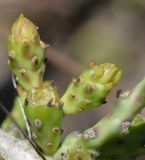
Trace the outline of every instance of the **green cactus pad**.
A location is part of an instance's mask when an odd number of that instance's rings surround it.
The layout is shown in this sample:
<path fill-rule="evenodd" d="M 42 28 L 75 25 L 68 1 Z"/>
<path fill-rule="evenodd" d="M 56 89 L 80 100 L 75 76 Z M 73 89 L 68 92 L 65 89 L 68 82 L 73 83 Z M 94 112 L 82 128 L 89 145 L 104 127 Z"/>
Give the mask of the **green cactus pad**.
<path fill-rule="evenodd" d="M 48 81 L 49 82 L 44 82 L 40 88 L 32 88 L 26 99 L 25 104 L 25 111 L 27 116 L 30 123 L 31 128 L 32 132 L 32 136 L 34 141 L 44 153 L 48 155 L 52 155 L 57 149 L 60 144 L 61 140 L 62 131 L 61 127 L 64 113 L 63 114 L 62 105 L 63 105 L 60 101 L 57 92 L 56 88 L 52 82 Z"/>
<path fill-rule="evenodd" d="M 117 158 L 120 160 L 128 160 L 132 158 L 136 158 L 139 155 L 144 155 L 145 153 L 145 136 L 144 138 L 145 132 L 145 122 L 143 118 L 139 115 L 138 116 L 137 115 L 131 124 L 127 127 L 127 133 L 125 130 L 125 132 L 123 131 L 122 133 L 115 136 L 113 136 L 97 150 L 100 150 L 101 152 L 100 156 L 96 159 L 99 160 L 107 160 L 105 159 L 111 160 Z M 113 149 L 113 153 L 112 151 Z"/>
<path fill-rule="evenodd" d="M 8 56 L 9 58 L 8 63 L 19 84 L 26 90 L 28 90 L 32 87 L 36 87 L 39 86 L 43 79 L 43 75 L 45 70 L 45 61 L 44 63 L 45 57 L 45 52 L 47 45 L 44 44 L 40 39 L 39 34 L 37 30 L 37 28 L 30 20 L 26 18 L 22 15 L 20 15 L 20 16 L 17 20 L 12 27 L 12 29 L 8 39 Z"/>
<path fill-rule="evenodd" d="M 85 110 L 87 110 L 91 108 L 97 107 L 101 105 L 106 102 L 105 101 L 106 97 L 111 90 L 116 84 L 120 79 L 121 75 L 121 71 L 113 64 L 106 63 L 99 66 L 96 65 L 95 62 L 91 62 L 90 64 L 84 71 L 80 76 L 79 78 L 73 79 L 71 83 L 65 93 L 61 99 L 64 103 L 64 107 L 63 107 L 65 114 L 75 114 Z"/>
<path fill-rule="evenodd" d="M 68 135 L 65 140 L 60 149 L 56 152 L 54 160 L 58 160 L 62 153 L 68 153 L 69 155 L 77 153 L 79 149 L 79 151 L 91 154 L 95 157 L 96 160 L 128 160 L 135 159 L 137 156 L 145 154 L 145 122 L 144 118 L 139 115 L 137 115 L 145 105 L 145 77 L 133 90 L 130 94 L 127 95 L 121 94 L 114 106 L 114 111 L 99 122 L 93 127 L 87 130 L 82 134 L 77 132 L 73 134 Z"/>

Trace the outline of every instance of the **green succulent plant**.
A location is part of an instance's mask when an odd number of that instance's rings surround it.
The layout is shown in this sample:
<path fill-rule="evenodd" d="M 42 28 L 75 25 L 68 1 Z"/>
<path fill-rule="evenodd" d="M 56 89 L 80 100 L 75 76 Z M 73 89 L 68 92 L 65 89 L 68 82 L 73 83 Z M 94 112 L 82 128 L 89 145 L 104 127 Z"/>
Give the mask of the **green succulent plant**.
<path fill-rule="evenodd" d="M 21 99 L 26 116 L 29 122 L 29 126 L 32 134 L 32 141 L 39 149 L 44 156 L 49 160 L 129 160 L 145 154 L 145 123 L 144 119 L 140 114 L 140 112 L 145 105 L 145 78 L 128 94 L 123 94 L 119 95 L 113 107 L 113 112 L 107 116 L 91 128 L 86 130 L 82 133 L 76 132 L 70 133 L 65 139 L 62 143 L 62 125 L 64 116 L 70 114 L 78 114 L 83 111 L 98 107 L 105 103 L 106 98 L 115 85 L 119 82 L 122 73 L 120 69 L 114 64 L 107 63 L 97 66 L 94 60 L 90 62 L 90 63 L 78 78 L 74 78 L 61 98 L 58 94 L 57 89 L 53 81 L 44 81 L 43 78 L 46 64 L 45 59 L 45 52 L 47 45 L 42 42 L 36 27 L 30 20 L 24 17 L 24 15 L 20 15 L 20 16 L 13 26 L 10 34 L 8 38 L 8 63 L 12 73 L 15 77 L 17 82 L 17 90 Z M 17 100 L 16 99 L 11 113 L 25 132 L 26 129 L 25 123 Z M 9 117 L 2 123 L 2 128 L 7 131 L 18 137 L 15 130 L 11 127 L 13 123 L 11 119 Z"/>

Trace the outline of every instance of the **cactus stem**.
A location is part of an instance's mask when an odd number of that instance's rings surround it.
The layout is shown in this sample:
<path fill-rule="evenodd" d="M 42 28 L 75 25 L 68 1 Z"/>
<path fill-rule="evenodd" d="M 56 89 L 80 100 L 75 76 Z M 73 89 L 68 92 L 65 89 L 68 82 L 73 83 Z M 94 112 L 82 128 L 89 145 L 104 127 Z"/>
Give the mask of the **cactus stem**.
<path fill-rule="evenodd" d="M 97 107 L 101 106 L 103 101 L 102 100 L 106 99 L 106 97 L 119 80 L 121 76 L 121 72 L 119 68 L 114 65 L 110 64 L 111 63 L 106 63 L 99 66 L 96 66 L 96 64 L 93 60 L 89 65 L 90 66 L 93 68 L 87 67 L 81 75 L 77 78 L 73 79 L 65 93 L 61 99 L 64 103 L 64 105 L 63 109 L 65 114 L 75 114 L 79 113 L 79 108 L 86 110 Z M 74 98 L 76 97 L 71 95 L 76 95 L 77 98 L 76 99 Z"/>

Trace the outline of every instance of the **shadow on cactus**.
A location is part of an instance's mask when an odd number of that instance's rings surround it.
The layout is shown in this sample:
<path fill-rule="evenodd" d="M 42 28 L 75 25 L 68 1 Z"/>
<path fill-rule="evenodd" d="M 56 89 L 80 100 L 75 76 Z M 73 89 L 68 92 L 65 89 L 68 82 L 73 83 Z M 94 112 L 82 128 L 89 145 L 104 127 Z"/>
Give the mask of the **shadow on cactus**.
<path fill-rule="evenodd" d="M 100 106 L 105 103 L 105 99 L 112 89 L 119 81 L 121 77 L 121 70 L 114 64 L 107 63 L 97 66 L 95 61 L 91 61 L 78 78 L 73 79 L 62 97 L 58 96 L 57 88 L 53 81 L 44 81 L 43 78 L 45 70 L 45 52 L 48 45 L 47 45 L 41 41 L 37 28 L 31 21 L 22 15 L 18 19 L 12 27 L 8 40 L 8 63 L 12 73 L 15 77 L 17 84 L 17 91 L 21 99 L 26 116 L 29 122 L 29 126 L 31 131 L 31 139 L 39 149 L 44 156 L 49 160 L 124 160 L 135 159 L 137 156 L 145 154 L 145 122 L 143 118 L 139 113 L 145 105 L 145 78 L 128 94 L 120 94 L 113 107 L 113 112 L 107 116 L 90 129 L 88 129 L 82 133 L 75 132 L 71 133 L 65 138 L 63 143 L 61 139 L 62 135 L 62 126 L 64 115 L 75 114 Z M 26 131 L 26 127 L 16 96 L 16 99 L 11 114 L 16 120 L 24 131 Z M 6 132 L 10 132 L 11 134 L 20 138 L 15 129 L 13 129 L 14 125 L 12 120 L 9 117 L 3 122 L 2 127 Z"/>

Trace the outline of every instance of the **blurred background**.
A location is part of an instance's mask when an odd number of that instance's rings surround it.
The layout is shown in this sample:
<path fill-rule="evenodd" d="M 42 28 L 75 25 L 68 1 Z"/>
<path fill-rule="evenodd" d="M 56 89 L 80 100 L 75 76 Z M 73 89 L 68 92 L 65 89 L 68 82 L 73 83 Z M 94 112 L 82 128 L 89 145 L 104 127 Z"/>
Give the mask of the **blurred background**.
<path fill-rule="evenodd" d="M 36 1 L 28 0 L 23 1 L 15 0 L 0 0 L 0 99 L 10 111 L 15 93 L 11 81 L 11 77 L 9 69 L 7 65 L 7 49 L 6 47 L 7 37 L 12 24 L 18 17 L 20 13 L 24 13 L 24 15 L 33 21 L 39 28 L 40 35 L 42 40 L 50 44 L 51 48 L 47 50 L 48 64 L 47 66 L 46 79 L 53 79 L 58 86 L 60 94 L 62 95 L 73 77 L 78 76 L 81 72 L 83 67 L 87 65 L 90 60 L 95 59 L 98 64 L 108 62 L 117 64 L 123 71 L 123 76 L 120 84 L 112 92 L 107 99 L 108 103 L 102 106 L 101 108 L 82 113 L 80 115 L 66 116 L 64 124 L 64 136 L 75 129 L 81 131 L 92 126 L 105 115 L 111 111 L 111 107 L 116 98 L 115 96 L 118 89 L 125 91 L 129 90 L 144 77 L 145 73 L 145 52 L 145 1 L 141 0 L 52 0 L 34 0 Z M 1 110 L 0 113 L 0 121 L 6 116 Z"/>

